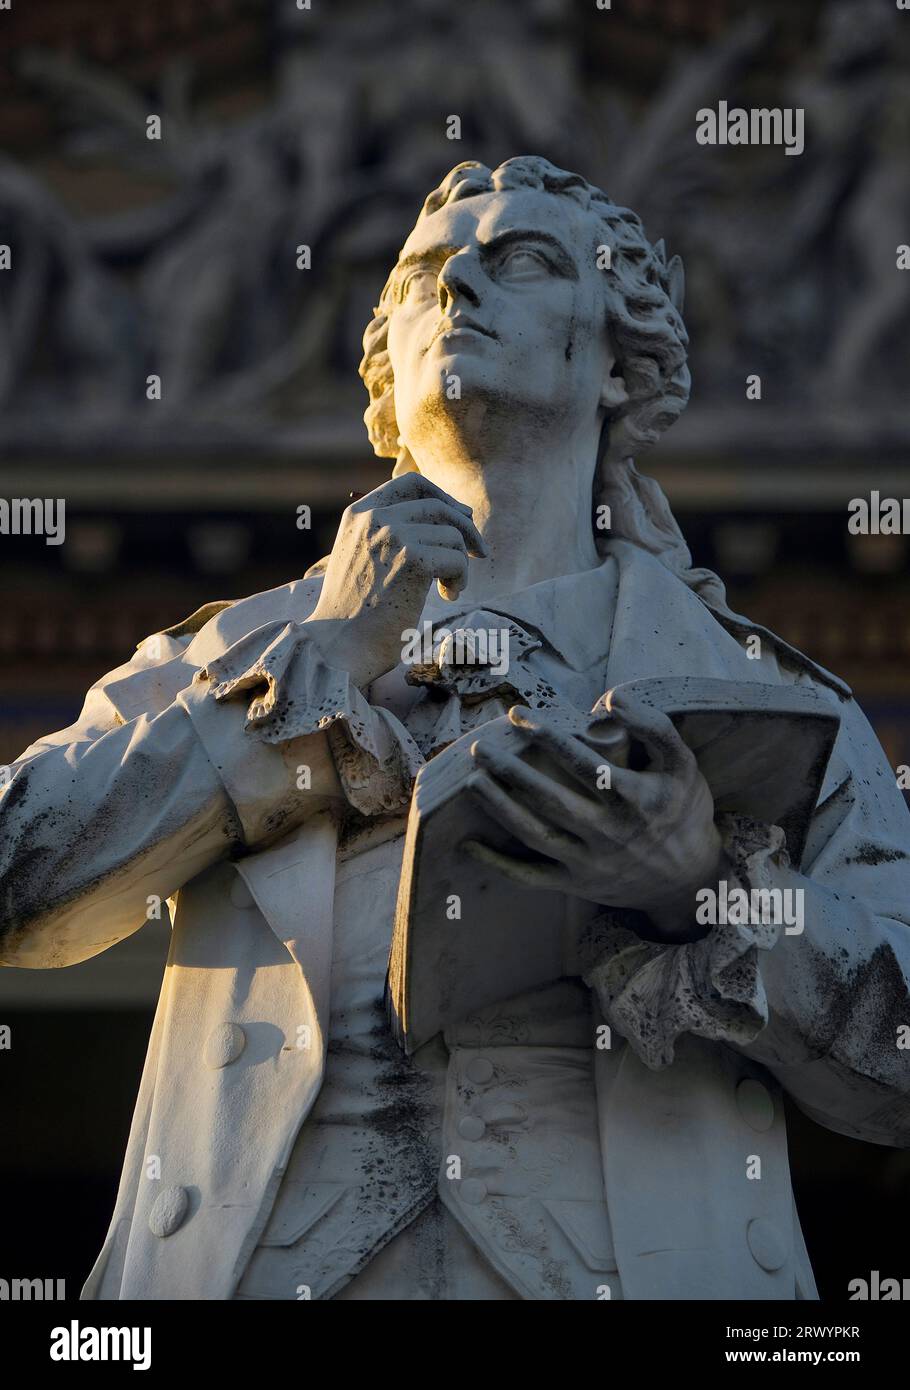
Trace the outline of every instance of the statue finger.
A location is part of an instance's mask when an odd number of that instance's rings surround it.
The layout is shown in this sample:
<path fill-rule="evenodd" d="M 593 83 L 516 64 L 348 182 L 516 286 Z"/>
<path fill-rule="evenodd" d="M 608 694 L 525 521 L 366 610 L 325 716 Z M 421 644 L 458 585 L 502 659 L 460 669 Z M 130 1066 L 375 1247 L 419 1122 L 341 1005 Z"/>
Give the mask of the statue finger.
<path fill-rule="evenodd" d="M 470 752 L 475 762 L 489 772 L 499 783 L 519 797 L 525 804 L 529 804 L 548 819 L 556 818 L 559 825 L 590 822 L 597 809 L 596 802 L 566 787 L 546 774 L 532 767 L 520 756 L 503 750 L 489 747 L 478 741 L 471 746 Z"/>
<path fill-rule="evenodd" d="M 608 698 L 610 713 L 619 721 L 632 738 L 644 745 L 650 760 L 649 771 L 677 772 L 691 769 L 695 757 L 680 736 L 672 722 L 667 715 L 630 694 L 620 691 L 610 693 Z"/>
<path fill-rule="evenodd" d="M 498 824 L 528 847 L 544 855 L 556 858 L 566 857 L 576 858 L 584 843 L 576 836 L 556 829 L 534 812 L 517 801 L 496 783 L 488 773 L 479 769 L 469 777 L 466 786 L 469 793 L 486 806 Z"/>
<path fill-rule="evenodd" d="M 589 791 L 603 791 L 607 783 L 606 769 L 611 766 L 605 755 L 599 754 L 575 736 L 531 715 L 523 707 L 515 706 L 508 713 L 508 717 L 513 726 L 530 736 L 536 744 L 545 749 L 562 768 L 573 776 Z"/>

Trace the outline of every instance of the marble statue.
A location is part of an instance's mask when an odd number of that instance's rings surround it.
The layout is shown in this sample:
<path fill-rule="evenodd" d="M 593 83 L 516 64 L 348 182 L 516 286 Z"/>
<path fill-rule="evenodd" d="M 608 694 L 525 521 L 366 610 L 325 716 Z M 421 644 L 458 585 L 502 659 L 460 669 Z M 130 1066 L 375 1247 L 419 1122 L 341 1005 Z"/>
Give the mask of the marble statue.
<path fill-rule="evenodd" d="M 84 961 L 140 928 L 154 903 L 169 901 L 173 938 L 109 1234 L 82 1295 L 91 1299 L 813 1299 L 817 1294 L 792 1195 L 782 1093 L 818 1122 L 842 1134 L 900 1147 L 910 1136 L 910 1072 L 900 1042 L 910 1020 L 910 838 L 905 805 L 874 736 L 843 682 L 728 606 L 720 579 L 695 567 L 662 492 L 632 462 L 684 411 L 689 393 L 682 264 L 647 239 L 639 218 L 580 177 L 536 157 L 459 164 L 428 197 L 363 338 L 368 432 L 378 455 L 395 460 L 392 477 L 345 509 L 330 556 L 301 579 L 233 603 L 214 603 L 150 639 L 90 689 L 79 721 L 27 749 L 1 799 L 2 963 L 41 969 Z M 476 765 L 465 794 L 521 846 L 516 854 L 476 841 L 453 875 L 494 870 L 517 886 L 602 908 L 603 947 L 584 969 L 474 1010 L 406 1056 L 389 1027 L 384 987 L 414 777 L 465 735 Z M 660 677 L 695 677 L 810 694 L 840 722 L 799 863 L 791 861 L 781 826 L 718 810 L 700 763 L 667 715 L 623 685 Z M 716 886 L 800 897 L 800 930 L 762 918 L 705 923 L 695 904 Z M 593 779 L 603 760 L 561 717 L 600 702 L 622 747 L 608 788 Z M 468 643 L 455 660 L 450 637 L 493 630 L 507 634 L 509 665 L 481 661 Z M 516 754 L 488 735 L 506 720 L 542 758 Z M 403 663 L 405 633 L 430 631 L 428 659 Z"/>

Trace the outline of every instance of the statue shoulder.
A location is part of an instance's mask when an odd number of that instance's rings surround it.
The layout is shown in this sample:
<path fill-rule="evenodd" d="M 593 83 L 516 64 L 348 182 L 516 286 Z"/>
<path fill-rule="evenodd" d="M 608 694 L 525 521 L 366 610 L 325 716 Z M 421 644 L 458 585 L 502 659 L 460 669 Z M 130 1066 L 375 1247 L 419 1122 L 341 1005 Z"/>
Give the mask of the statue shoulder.
<path fill-rule="evenodd" d="M 201 606 L 180 622 L 168 628 L 162 630 L 162 635 L 176 639 L 194 636 L 216 615 L 234 604 L 234 600 L 227 601 L 212 601 Z"/>

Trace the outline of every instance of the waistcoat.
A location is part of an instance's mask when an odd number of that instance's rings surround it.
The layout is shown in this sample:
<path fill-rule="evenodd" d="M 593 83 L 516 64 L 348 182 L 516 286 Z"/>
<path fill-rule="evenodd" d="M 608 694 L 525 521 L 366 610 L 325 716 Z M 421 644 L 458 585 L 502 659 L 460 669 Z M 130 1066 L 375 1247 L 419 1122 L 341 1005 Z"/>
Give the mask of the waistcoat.
<path fill-rule="evenodd" d="M 339 865 L 336 882 L 331 1014 L 326 1072 L 322 1090 L 295 1143 L 268 1223 L 236 1291 L 239 1298 L 332 1298 L 437 1197 L 492 1267 L 520 1297 L 585 1299 L 620 1296 L 604 1194 L 597 1121 L 590 991 L 570 979 L 482 1011 L 428 1044 L 409 1060 L 401 1053 L 387 1026 L 383 990 L 403 841 L 400 835 L 356 854 Z"/>

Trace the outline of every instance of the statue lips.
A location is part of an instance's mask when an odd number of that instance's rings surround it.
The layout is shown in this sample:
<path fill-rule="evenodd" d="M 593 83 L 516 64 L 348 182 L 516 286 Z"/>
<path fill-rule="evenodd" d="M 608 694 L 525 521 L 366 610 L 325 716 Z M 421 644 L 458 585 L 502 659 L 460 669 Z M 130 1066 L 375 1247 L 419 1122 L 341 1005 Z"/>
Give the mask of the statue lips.
<path fill-rule="evenodd" d="M 467 341 L 477 337 L 485 337 L 498 341 L 498 336 L 491 330 L 460 314 L 453 318 L 445 317 L 434 334 L 427 349 L 431 348 L 440 340 L 451 339 L 455 338 Z"/>

